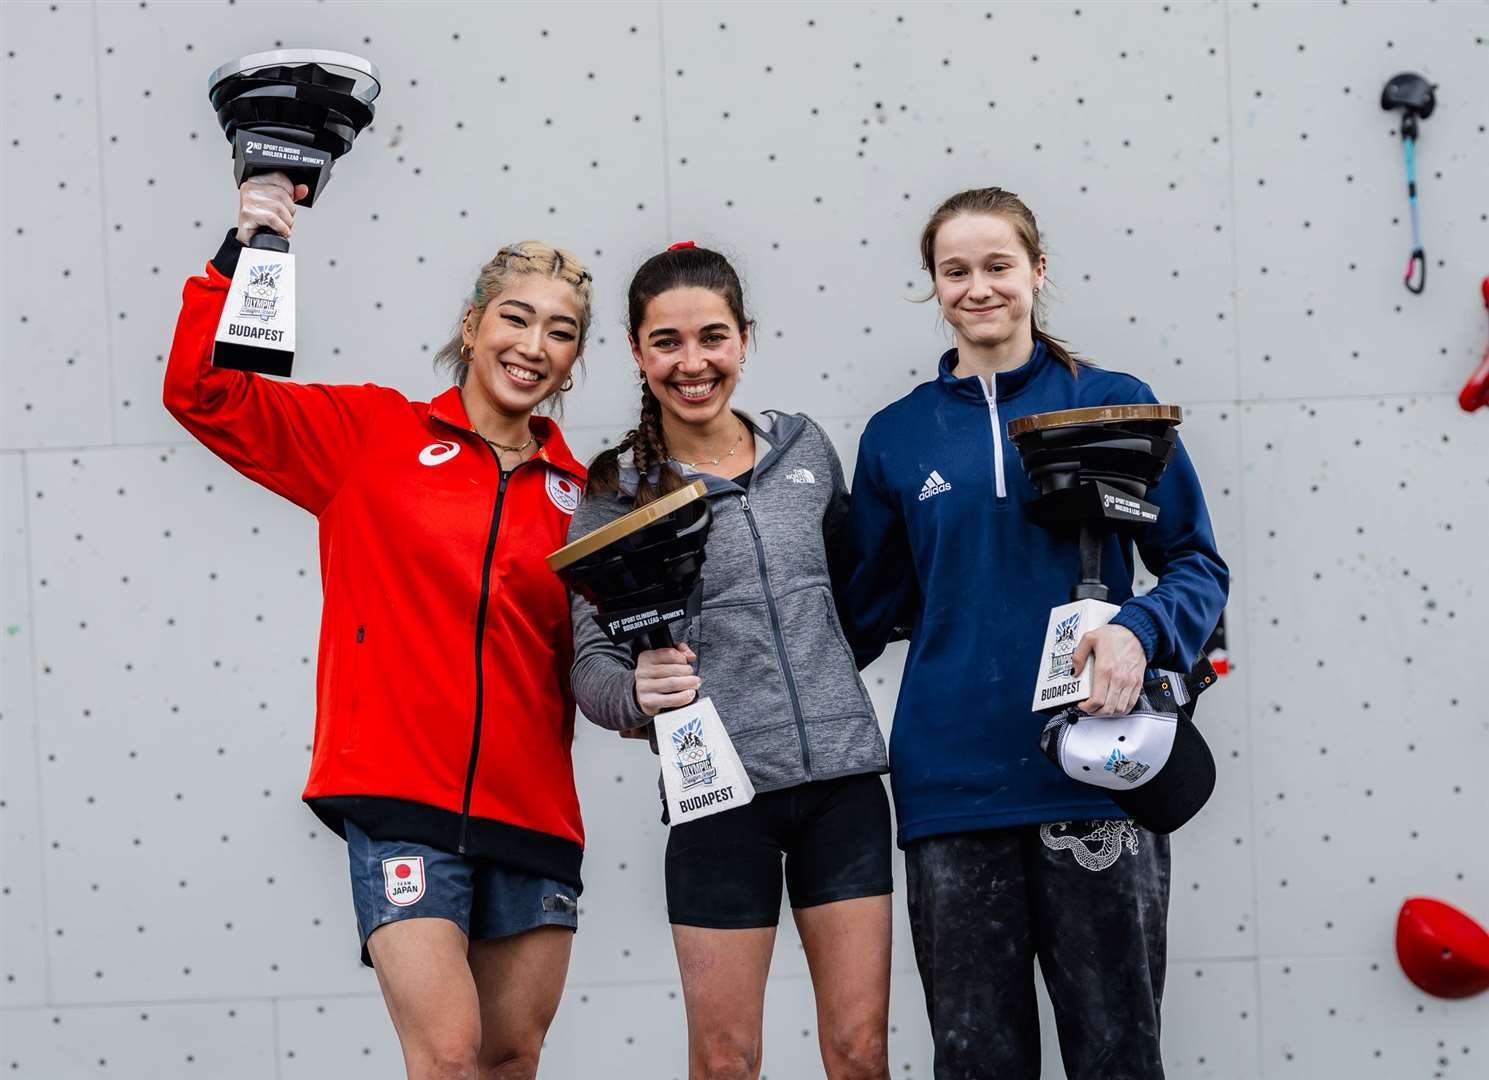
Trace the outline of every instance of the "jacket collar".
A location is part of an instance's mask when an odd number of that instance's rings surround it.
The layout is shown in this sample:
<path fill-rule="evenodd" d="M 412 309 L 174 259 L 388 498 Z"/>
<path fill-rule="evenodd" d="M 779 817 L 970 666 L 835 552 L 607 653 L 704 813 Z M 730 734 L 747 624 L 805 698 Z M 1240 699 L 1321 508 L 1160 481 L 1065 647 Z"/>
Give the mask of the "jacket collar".
<path fill-rule="evenodd" d="M 995 399 L 1001 401 L 1016 396 L 1035 380 L 1050 363 L 1048 351 L 1042 342 L 1036 340 L 1029 358 L 1017 368 L 995 374 Z M 952 373 L 958 361 L 958 351 L 954 348 L 944 353 L 939 362 L 938 383 L 954 396 L 982 404 L 987 402 L 987 384 L 978 376 L 957 377 Z"/>
<path fill-rule="evenodd" d="M 557 424 L 549 417 L 534 415 L 529 418 L 529 429 L 539 440 L 541 445 L 535 457 L 581 481 L 586 477 L 586 470 L 577 460 L 567 445 Z M 460 387 L 453 386 L 430 401 L 429 412 L 432 417 L 463 432 L 475 434 L 463 404 Z"/>
<path fill-rule="evenodd" d="M 769 410 L 761 414 L 734 408 L 734 414 L 751 427 L 756 439 L 756 458 L 752 473 L 757 476 L 776 462 L 806 427 L 806 419 L 800 416 Z M 639 483 L 639 474 L 635 466 L 633 451 L 628 449 L 618 456 L 618 481 L 621 494 L 628 498 L 634 497 Z M 703 479 L 708 495 L 738 490 L 733 481 L 695 470 L 679 463 L 680 470 L 686 480 Z M 659 468 L 653 467 L 650 474 L 653 481 L 658 478 Z"/>

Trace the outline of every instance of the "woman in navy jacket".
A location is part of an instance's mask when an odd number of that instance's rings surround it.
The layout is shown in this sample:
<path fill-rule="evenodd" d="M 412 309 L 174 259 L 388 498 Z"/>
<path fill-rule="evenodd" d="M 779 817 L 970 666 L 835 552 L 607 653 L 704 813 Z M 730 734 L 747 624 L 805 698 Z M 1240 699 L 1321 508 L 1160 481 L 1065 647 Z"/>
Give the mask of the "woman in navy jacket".
<path fill-rule="evenodd" d="M 1029 522 L 1022 507 L 1035 493 L 1005 432 L 1008 421 L 1029 414 L 1104 404 L 1153 403 L 1156 397 L 1141 380 L 1078 361 L 1038 326 L 1035 308 L 1047 265 L 1033 215 L 1017 195 L 993 187 L 955 194 L 935 212 L 922 234 L 921 257 L 957 346 L 940 358 L 939 375 L 873 416 L 860 442 L 848 529 L 852 554 L 839 600 L 860 665 L 876 657 L 898 627 L 909 627 L 911 639 L 891 738 L 891 772 L 914 941 L 935 1039 L 937 1077 L 1038 1077 L 1040 1053 L 1032 963 L 1037 954 L 1053 1002 L 1068 1077 L 1161 1077 L 1158 1037 L 1169 879 L 1168 840 L 1133 825 L 1100 788 L 1074 783 L 1045 759 L 1037 745 L 1043 720 L 1028 707 L 1050 607 L 1065 602 L 1080 569 L 1077 545 Z M 1132 709 L 1148 668 L 1188 670 L 1218 620 L 1226 599 L 1229 572 L 1218 554 L 1198 477 L 1182 445 L 1148 497 L 1162 512 L 1135 541 L 1145 564 L 1159 579 L 1148 595 L 1132 596 L 1133 542 L 1111 536 L 1103 553 L 1104 580 L 1120 613 L 1082 639 L 1074 663 L 1094 665 L 1092 695 L 1080 708 L 1093 715 L 1121 715 Z"/>

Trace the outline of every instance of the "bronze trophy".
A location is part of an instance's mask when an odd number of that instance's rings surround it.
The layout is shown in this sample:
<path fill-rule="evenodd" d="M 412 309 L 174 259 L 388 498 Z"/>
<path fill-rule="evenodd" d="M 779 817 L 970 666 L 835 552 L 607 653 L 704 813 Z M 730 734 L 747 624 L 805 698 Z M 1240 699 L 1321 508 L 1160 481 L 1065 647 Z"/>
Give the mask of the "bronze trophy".
<path fill-rule="evenodd" d="M 1027 476 L 1041 494 L 1024 506 L 1029 519 L 1041 526 L 1078 537 L 1081 576 L 1071 591 L 1070 602 L 1052 609 L 1031 708 L 1048 713 L 1089 697 L 1092 670 L 1089 664 L 1076 676 L 1072 657 L 1083 634 L 1109 621 L 1119 608 L 1107 601 L 1108 590 L 1101 580 L 1102 546 L 1108 531 L 1138 529 L 1157 520 L 1158 508 L 1144 498 L 1174 455 L 1182 411 L 1176 406 L 1142 404 L 1073 409 L 1027 416 L 1008 423 L 1008 434 L 1019 450 Z"/>

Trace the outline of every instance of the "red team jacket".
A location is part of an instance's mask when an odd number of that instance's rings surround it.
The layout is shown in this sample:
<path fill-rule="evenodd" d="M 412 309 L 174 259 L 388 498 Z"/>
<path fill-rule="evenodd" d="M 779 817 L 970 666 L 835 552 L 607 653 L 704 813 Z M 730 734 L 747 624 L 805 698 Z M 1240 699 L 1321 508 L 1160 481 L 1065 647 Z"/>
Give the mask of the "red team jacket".
<path fill-rule="evenodd" d="M 324 604 L 319 644 L 313 754 L 303 799 L 339 835 L 349 818 L 374 838 L 411 840 L 502 863 L 579 887 L 583 832 L 571 761 L 575 709 L 568 681 L 573 652 L 566 590 L 542 560 L 562 545 L 586 477 L 552 420 L 531 419 L 542 449 L 504 477 L 493 450 L 472 430 L 456 387 L 427 402 L 411 402 L 391 388 L 286 383 L 211 365 L 213 341 L 226 295 L 237 245 L 231 241 L 206 274 L 188 279 L 165 377 L 164 406 L 205 446 L 246 476 L 317 515 Z"/>

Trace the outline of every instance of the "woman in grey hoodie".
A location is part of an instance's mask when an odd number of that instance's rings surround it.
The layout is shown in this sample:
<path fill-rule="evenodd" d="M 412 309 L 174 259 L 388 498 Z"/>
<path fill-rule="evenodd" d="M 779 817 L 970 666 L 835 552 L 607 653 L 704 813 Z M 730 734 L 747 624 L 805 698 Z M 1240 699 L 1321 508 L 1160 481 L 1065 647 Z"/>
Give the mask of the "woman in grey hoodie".
<path fill-rule="evenodd" d="M 756 1076 L 760 1067 L 764 993 L 785 881 L 814 982 L 823 1060 L 829 1077 L 886 1077 L 892 880 L 889 812 L 881 775 L 888 768 L 883 740 L 834 607 L 828 563 L 848 506 L 840 460 L 821 427 L 804 415 L 750 414 L 729 408 L 751 333 L 739 278 L 724 256 L 686 242 L 652 257 L 636 273 L 628 294 L 630 340 L 643 402 L 638 426 L 592 464 L 585 497 L 570 526 L 572 540 L 689 481 L 704 480 L 714 519 L 707 542 L 702 614 L 672 631 L 682 639 L 674 648 L 633 653 L 603 636 L 586 601 L 574 596 L 573 694 L 585 715 L 604 728 L 639 733 L 659 711 L 686 706 L 706 687 L 757 794 L 752 803 L 672 827 L 665 860 L 668 907 L 688 1011 L 690 1077 Z"/>

